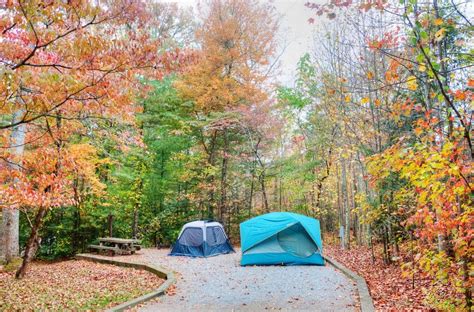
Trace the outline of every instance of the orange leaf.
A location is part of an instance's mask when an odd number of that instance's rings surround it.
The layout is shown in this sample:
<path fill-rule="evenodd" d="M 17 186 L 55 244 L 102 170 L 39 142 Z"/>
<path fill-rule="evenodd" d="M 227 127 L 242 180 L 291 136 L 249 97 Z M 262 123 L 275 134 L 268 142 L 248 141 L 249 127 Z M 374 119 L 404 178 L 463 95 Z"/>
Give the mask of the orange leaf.
<path fill-rule="evenodd" d="M 466 92 L 459 90 L 457 90 L 454 94 L 455 99 L 462 101 L 466 99 Z"/>
<path fill-rule="evenodd" d="M 468 80 L 468 87 L 473 88 L 474 88 L 474 79 L 470 78 Z"/>
<path fill-rule="evenodd" d="M 434 25 L 439 26 L 443 24 L 443 20 L 441 18 L 437 18 L 436 20 L 435 18 Z"/>

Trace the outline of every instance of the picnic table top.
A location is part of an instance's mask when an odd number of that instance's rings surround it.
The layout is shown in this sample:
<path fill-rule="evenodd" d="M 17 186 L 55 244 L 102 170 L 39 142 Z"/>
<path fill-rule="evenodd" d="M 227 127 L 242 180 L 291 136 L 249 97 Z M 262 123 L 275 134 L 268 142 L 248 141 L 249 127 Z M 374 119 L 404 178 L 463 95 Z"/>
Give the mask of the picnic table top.
<path fill-rule="evenodd" d="M 118 243 L 123 244 L 139 244 L 140 242 L 140 240 L 136 239 L 128 239 L 109 237 L 105 237 L 107 238 L 99 238 L 99 241 L 102 242 Z"/>

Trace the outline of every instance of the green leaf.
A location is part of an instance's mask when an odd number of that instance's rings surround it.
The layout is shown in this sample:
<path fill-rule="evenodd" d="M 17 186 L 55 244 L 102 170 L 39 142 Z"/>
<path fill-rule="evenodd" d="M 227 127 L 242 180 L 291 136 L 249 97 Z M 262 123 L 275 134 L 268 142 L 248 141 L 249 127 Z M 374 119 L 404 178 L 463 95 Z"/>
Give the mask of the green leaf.
<path fill-rule="evenodd" d="M 420 63 L 422 63 L 424 60 L 424 55 L 421 53 L 416 56 L 416 60 Z"/>

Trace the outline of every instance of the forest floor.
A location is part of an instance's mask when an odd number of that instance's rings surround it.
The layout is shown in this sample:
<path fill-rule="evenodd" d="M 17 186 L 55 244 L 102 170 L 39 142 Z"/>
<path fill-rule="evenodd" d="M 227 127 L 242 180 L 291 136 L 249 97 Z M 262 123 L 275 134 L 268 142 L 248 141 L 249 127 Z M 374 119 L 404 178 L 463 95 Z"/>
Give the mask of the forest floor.
<path fill-rule="evenodd" d="M 54 263 L 42 262 L 33 262 L 24 279 L 18 281 L 14 277 L 14 272 L 0 272 L 0 311 L 81 311 L 102 310 L 119 304 L 147 293 L 159 287 L 164 281 L 150 272 L 85 261 L 68 260 Z"/>
<path fill-rule="evenodd" d="M 261 311 L 269 310 L 292 311 L 358 311 L 358 302 L 355 297 L 356 289 L 352 281 L 329 265 L 323 266 L 258 266 L 241 267 L 239 263 L 241 254 L 237 248 L 236 253 L 205 258 L 172 257 L 167 255 L 170 250 L 144 249 L 139 254 L 130 256 L 120 256 L 121 260 L 153 264 L 169 268 L 177 272 L 177 284 L 166 295 L 148 303 L 141 307 L 141 311 Z"/>
<path fill-rule="evenodd" d="M 376 247 L 375 256 L 375 263 L 372 259 L 372 254 L 370 249 L 366 247 L 353 245 L 350 250 L 342 250 L 339 245 L 326 243 L 324 247 L 325 254 L 341 263 L 364 278 L 367 283 L 377 311 L 426 311 L 433 310 L 424 304 L 425 296 L 425 291 L 430 285 L 430 281 L 417 276 L 414 282 L 411 278 L 403 275 L 401 267 L 401 263 L 397 262 L 387 265 L 383 262 L 380 252 Z"/>

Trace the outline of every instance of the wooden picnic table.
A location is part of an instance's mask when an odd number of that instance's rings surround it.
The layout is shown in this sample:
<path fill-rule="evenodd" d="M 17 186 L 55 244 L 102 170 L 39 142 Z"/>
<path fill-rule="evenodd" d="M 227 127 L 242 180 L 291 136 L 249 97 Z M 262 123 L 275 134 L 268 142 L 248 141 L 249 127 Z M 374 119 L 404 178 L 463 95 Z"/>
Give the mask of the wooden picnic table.
<path fill-rule="evenodd" d="M 140 244 L 141 241 L 137 239 L 128 239 L 109 237 L 105 237 L 107 238 L 99 238 L 99 242 L 109 243 L 128 244 Z"/>
<path fill-rule="evenodd" d="M 99 245 L 89 245 L 89 248 L 97 250 L 99 253 L 103 251 L 113 255 L 118 254 L 122 255 L 123 254 L 133 254 L 137 251 L 141 249 L 140 240 L 136 239 L 127 239 L 111 237 L 107 237 L 105 238 L 99 238 Z"/>

